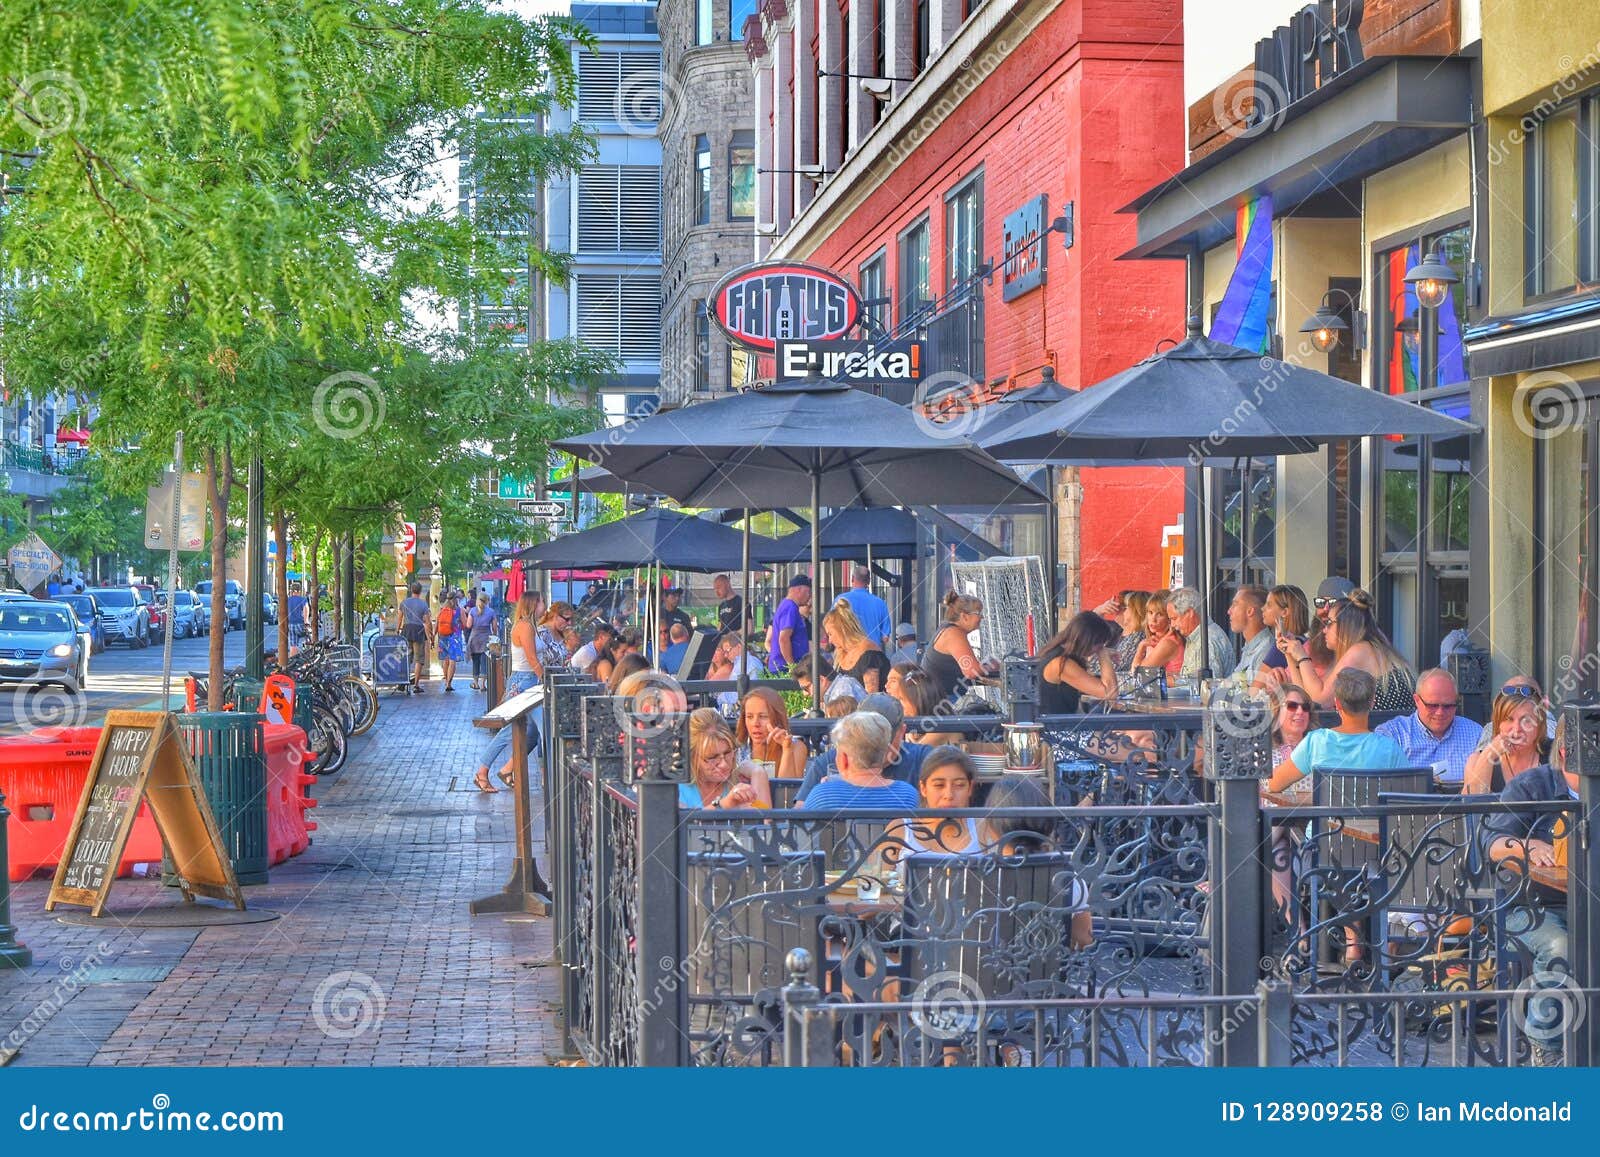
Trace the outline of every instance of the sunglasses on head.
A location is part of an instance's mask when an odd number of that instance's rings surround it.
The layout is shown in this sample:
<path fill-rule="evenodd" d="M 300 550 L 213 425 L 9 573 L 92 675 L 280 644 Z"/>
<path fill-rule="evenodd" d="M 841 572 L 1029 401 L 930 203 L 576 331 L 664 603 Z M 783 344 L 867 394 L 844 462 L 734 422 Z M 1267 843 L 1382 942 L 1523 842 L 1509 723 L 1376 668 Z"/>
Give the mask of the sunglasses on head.
<path fill-rule="evenodd" d="M 1503 686 L 1500 693 L 1507 696 L 1531 699 L 1536 699 L 1540 696 L 1537 690 L 1529 686 L 1512 684 Z"/>

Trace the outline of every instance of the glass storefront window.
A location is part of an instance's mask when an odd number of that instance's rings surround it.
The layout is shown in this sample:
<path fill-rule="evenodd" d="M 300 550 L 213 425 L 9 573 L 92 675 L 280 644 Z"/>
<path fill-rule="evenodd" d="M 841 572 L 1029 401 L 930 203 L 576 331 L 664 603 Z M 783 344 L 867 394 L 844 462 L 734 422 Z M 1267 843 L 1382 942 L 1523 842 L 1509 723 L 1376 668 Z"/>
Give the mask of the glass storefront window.
<path fill-rule="evenodd" d="M 1539 443 L 1541 457 L 1542 605 L 1543 609 L 1541 677 L 1553 700 L 1564 699 L 1597 685 L 1595 623 L 1596 600 L 1593 503 L 1591 458 L 1595 452 L 1595 424 L 1584 421 Z"/>

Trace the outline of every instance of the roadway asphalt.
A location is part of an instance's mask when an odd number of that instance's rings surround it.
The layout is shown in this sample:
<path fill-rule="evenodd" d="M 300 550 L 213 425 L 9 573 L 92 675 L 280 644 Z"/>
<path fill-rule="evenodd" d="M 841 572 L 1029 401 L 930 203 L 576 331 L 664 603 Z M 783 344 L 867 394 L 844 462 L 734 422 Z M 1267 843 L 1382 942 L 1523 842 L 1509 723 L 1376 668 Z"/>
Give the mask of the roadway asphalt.
<path fill-rule="evenodd" d="M 75 697 L 56 687 L 39 690 L 0 685 L 0 735 L 20 734 L 40 725 L 92 725 L 101 722 L 108 709 L 149 709 L 160 704 L 163 650 L 154 642 L 148 649 L 134 650 L 117 644 L 91 657 L 87 691 Z M 209 639 L 204 636 L 173 641 L 173 705 L 182 706 L 183 678 L 190 671 L 205 671 L 208 661 Z M 244 631 L 235 629 L 225 635 L 225 657 L 229 666 L 244 662 Z"/>

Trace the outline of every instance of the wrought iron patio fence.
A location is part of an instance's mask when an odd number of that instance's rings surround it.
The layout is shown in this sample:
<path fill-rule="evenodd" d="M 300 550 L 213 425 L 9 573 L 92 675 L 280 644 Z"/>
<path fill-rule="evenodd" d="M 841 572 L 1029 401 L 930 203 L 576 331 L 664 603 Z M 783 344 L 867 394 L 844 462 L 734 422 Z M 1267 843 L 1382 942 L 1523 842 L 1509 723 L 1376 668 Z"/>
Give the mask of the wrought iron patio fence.
<path fill-rule="evenodd" d="M 1493 846 L 1507 807 L 1496 799 L 1319 787 L 1302 806 L 1262 807 L 1261 786 L 1271 769 L 1270 722 L 1262 709 L 1224 701 L 1202 714 L 1066 718 L 1055 723 L 1094 775 L 1070 782 L 1057 771 L 1057 802 L 1049 808 L 822 812 L 793 807 L 710 812 L 678 806 L 689 771 L 684 716 L 644 717 L 580 679 L 551 678 L 545 795 L 569 1050 L 595 1064 L 758 1065 L 793 1063 L 786 960 L 803 950 L 837 1064 L 1011 1064 L 1522 1064 L 1553 1049 L 1568 1062 L 1600 1056 L 1584 1000 L 1599 956 L 1589 825 L 1600 759 L 1584 758 L 1580 799 L 1519 808 L 1559 814 L 1574 830 L 1567 866 L 1531 865 Z M 958 1040 L 933 1048 L 917 1020 L 943 987 L 1008 1015 L 966 1021 Z M 1575 994 L 1578 1011 L 1533 1025 L 1528 1014 Z M 1268 1019 L 1282 1038 L 1262 1036 L 1261 1017 L 1235 1014 L 1281 992 Z M 1576 725 L 1600 740 L 1599 716 Z M 1125 737 L 1134 748 L 1120 755 L 1109 738 Z M 788 783 L 774 802 L 793 804 Z"/>

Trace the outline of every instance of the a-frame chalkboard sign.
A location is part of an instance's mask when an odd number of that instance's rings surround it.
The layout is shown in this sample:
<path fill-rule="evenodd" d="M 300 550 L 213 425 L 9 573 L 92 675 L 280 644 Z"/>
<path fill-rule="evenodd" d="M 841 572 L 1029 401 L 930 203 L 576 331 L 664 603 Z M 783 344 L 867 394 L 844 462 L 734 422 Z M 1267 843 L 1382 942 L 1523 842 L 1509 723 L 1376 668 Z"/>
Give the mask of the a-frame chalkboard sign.
<path fill-rule="evenodd" d="M 242 911 L 246 906 L 208 801 L 172 715 L 164 712 L 110 711 L 106 719 L 66 845 L 63 850 L 45 907 L 50 912 L 58 902 L 87 907 L 100 917 L 142 798 L 147 801 L 173 863 L 186 901 L 197 895 L 228 901 Z"/>

